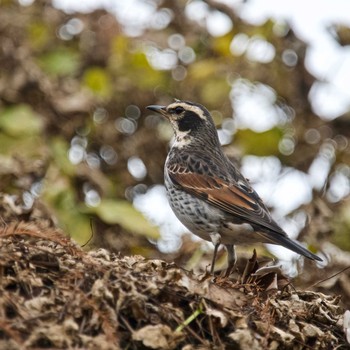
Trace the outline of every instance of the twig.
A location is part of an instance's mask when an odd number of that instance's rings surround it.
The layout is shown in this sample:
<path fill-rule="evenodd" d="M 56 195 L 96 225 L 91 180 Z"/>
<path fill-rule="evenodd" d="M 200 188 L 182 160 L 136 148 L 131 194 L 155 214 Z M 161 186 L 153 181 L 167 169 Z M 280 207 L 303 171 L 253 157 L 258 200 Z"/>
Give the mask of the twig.
<path fill-rule="evenodd" d="M 348 266 L 344 268 L 338 272 L 330 276 L 315 283 L 311 285 L 306 288 L 307 289 L 314 287 L 319 284 L 324 282 L 340 274 L 349 269 L 350 269 L 350 266 Z"/>

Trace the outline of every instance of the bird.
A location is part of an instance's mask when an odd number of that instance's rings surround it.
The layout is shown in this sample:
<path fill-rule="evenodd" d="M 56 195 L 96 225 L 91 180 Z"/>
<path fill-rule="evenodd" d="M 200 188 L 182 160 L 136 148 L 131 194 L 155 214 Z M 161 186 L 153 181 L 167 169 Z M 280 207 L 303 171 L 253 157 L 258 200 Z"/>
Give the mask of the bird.
<path fill-rule="evenodd" d="M 169 203 L 176 216 L 189 231 L 203 239 L 212 242 L 214 247 L 210 273 L 214 275 L 214 267 L 219 246 L 223 244 L 227 251 L 227 264 L 226 277 L 230 274 L 236 263 L 235 245 L 245 244 L 268 243 L 282 246 L 312 260 L 323 261 L 320 257 L 314 254 L 297 242 L 289 238 L 285 231 L 274 221 L 267 207 L 249 182 L 223 152 L 212 116 L 206 107 L 198 103 L 176 99 L 173 103 L 166 106 L 160 105 L 150 105 L 146 107 L 150 111 L 159 113 L 169 121 L 174 131 L 174 140 L 167 156 L 164 167 L 164 182 Z"/>

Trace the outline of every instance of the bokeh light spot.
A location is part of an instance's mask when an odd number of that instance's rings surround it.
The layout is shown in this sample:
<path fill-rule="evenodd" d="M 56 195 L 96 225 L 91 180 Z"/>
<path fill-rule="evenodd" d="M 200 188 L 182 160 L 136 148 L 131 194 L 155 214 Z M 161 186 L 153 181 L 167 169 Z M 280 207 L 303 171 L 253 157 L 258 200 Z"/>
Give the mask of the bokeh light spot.
<path fill-rule="evenodd" d="M 147 170 L 145 165 L 143 161 L 138 157 L 137 156 L 133 156 L 128 159 L 127 166 L 129 172 L 135 179 L 140 180 L 144 178 L 147 174 Z"/>
<path fill-rule="evenodd" d="M 282 60 L 284 64 L 290 67 L 294 67 L 297 63 L 298 61 L 298 57 L 295 51 L 291 49 L 287 49 L 282 52 Z"/>

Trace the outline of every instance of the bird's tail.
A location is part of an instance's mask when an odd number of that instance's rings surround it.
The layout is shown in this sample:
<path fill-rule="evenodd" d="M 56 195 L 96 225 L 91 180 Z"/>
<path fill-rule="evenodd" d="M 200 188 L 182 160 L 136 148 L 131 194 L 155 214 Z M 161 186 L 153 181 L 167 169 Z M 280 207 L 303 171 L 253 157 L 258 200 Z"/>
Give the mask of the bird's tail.
<path fill-rule="evenodd" d="M 268 243 L 280 245 L 297 253 L 304 256 L 309 259 L 319 261 L 323 261 L 320 257 L 314 254 L 297 242 L 292 240 L 286 236 L 282 235 L 282 234 L 270 231 L 269 233 L 261 232 L 258 233 L 263 236 L 268 242 Z"/>

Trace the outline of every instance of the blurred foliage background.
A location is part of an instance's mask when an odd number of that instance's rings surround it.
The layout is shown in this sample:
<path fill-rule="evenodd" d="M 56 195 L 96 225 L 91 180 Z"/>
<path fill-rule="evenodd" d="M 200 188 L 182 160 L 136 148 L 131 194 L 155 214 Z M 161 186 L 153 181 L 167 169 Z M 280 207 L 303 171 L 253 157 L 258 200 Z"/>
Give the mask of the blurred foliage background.
<path fill-rule="evenodd" d="M 240 161 L 245 173 L 275 212 L 286 217 L 284 224 L 316 251 L 321 250 L 329 262 L 329 273 L 349 263 L 349 254 L 339 252 L 350 250 L 350 204 L 349 200 L 350 158 L 350 113 L 328 120 L 315 114 L 309 100 L 310 92 L 318 81 L 305 68 L 306 44 L 295 35 L 288 24 L 270 20 L 257 27 L 244 22 L 230 6 L 214 1 L 146 1 L 153 11 L 147 20 L 139 23 L 129 22 L 101 9 L 88 14 L 66 13 L 45 1 L 24 2 L 25 6 L 15 1 L 2 0 L 0 14 L 0 168 L 1 216 L 3 224 L 13 220 L 34 220 L 60 226 L 82 245 L 93 235 L 92 244 L 127 254 L 141 254 L 149 258 L 160 257 L 184 265 L 199 244 L 185 237 L 177 250 L 163 252 L 156 249 L 160 230 L 132 206 L 134 198 L 145 193 L 155 185 L 163 184 L 163 167 L 172 134 L 170 125 L 144 108 L 150 104 L 168 104 L 174 97 L 200 102 L 212 111 L 225 149 L 232 158 Z M 349 45 L 348 28 L 339 27 L 333 39 L 343 46 Z M 226 29 L 222 32 L 208 28 L 208 15 L 217 17 Z M 305 195 L 293 208 L 283 209 L 292 196 L 300 191 L 306 191 Z M 279 181 L 292 173 L 304 181 L 301 187 L 290 182 L 283 183 Z M 334 282 L 331 286 L 339 288 L 350 281 L 348 275 Z M 324 274 L 325 266 L 318 273 L 303 277 L 306 283 Z M 283 185 L 289 191 L 279 193 L 276 188 Z M 199 10 L 204 8 L 207 15 L 199 16 Z M 268 192 L 277 191 L 277 200 Z M 149 199 L 147 206 L 152 211 L 153 203 Z M 268 186 L 260 186 L 264 178 Z"/>

